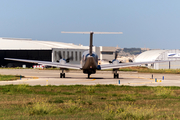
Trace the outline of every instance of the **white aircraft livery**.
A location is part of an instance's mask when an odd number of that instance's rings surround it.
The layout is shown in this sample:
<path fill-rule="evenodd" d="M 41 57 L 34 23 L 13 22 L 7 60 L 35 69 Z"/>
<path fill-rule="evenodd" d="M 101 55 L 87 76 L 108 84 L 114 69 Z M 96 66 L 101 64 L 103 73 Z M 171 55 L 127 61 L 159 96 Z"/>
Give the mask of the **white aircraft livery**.
<path fill-rule="evenodd" d="M 88 78 L 90 78 L 90 75 L 96 73 L 96 70 L 113 69 L 114 74 L 114 78 L 119 78 L 119 74 L 116 72 L 120 69 L 119 68 L 125 67 L 136 66 L 144 64 L 148 64 L 164 62 L 170 62 L 168 61 L 158 61 L 140 62 L 125 63 L 121 63 L 116 59 L 117 57 L 117 53 L 115 53 L 115 59 L 113 60 L 108 64 L 106 64 L 98 65 L 98 55 L 94 52 L 92 50 L 93 34 L 122 34 L 122 32 L 60 32 L 63 33 L 75 33 L 86 34 L 90 34 L 90 40 L 89 51 L 85 51 L 82 55 L 82 64 L 70 64 L 69 61 L 72 58 L 67 59 L 63 59 L 61 56 L 59 62 L 40 61 L 36 60 L 34 60 L 19 59 L 11 58 L 5 58 L 6 60 L 10 60 L 24 62 L 39 64 L 46 66 L 51 66 L 60 68 L 62 71 L 62 73 L 60 73 L 60 78 L 65 78 L 65 75 L 64 70 L 67 69 L 78 69 L 83 70 L 83 73 L 88 74 Z"/>

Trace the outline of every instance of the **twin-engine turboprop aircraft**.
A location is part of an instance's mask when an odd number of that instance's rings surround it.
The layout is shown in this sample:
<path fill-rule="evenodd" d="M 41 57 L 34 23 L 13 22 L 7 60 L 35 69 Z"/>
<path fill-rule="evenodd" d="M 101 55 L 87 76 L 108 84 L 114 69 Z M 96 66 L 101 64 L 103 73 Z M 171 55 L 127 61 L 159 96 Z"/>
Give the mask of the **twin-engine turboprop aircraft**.
<path fill-rule="evenodd" d="M 92 50 L 93 44 L 92 46 L 93 38 L 93 34 L 122 34 L 122 32 L 61 32 L 64 33 L 75 33 L 86 34 L 90 34 L 90 40 L 89 51 L 85 51 L 82 55 L 82 64 L 70 64 L 69 61 L 71 59 L 64 59 L 62 58 L 58 61 L 60 62 L 55 62 L 41 61 L 33 60 L 19 59 L 9 58 L 5 58 L 6 60 L 10 60 L 24 62 L 40 64 L 46 66 L 51 66 L 61 68 L 62 72 L 61 74 L 60 72 L 60 78 L 65 78 L 65 75 L 64 70 L 67 69 L 79 69 L 83 70 L 83 73 L 88 74 L 88 78 L 90 78 L 90 75 L 96 73 L 96 70 L 113 69 L 114 74 L 114 78 L 119 78 L 119 74 L 117 72 L 119 68 L 125 67 L 136 66 L 144 64 L 158 63 L 163 62 L 169 62 L 167 61 L 154 61 L 144 62 L 126 63 L 121 63 L 116 59 L 117 57 L 117 52 L 115 55 L 115 59 L 110 62 L 110 64 L 98 65 L 98 55 L 94 52 Z"/>

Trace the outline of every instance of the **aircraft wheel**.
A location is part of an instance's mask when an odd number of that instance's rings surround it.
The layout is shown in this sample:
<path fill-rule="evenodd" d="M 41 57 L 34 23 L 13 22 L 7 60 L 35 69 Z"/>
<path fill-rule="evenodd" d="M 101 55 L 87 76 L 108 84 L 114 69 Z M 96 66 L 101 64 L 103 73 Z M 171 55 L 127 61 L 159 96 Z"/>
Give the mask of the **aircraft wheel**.
<path fill-rule="evenodd" d="M 65 78 L 65 73 L 63 73 L 63 78 Z"/>
<path fill-rule="evenodd" d="M 60 73 L 60 78 L 65 78 L 65 73 Z"/>
<path fill-rule="evenodd" d="M 60 73 L 60 78 L 62 78 L 62 73 Z"/>
<path fill-rule="evenodd" d="M 119 74 L 118 73 L 114 73 L 114 78 L 119 78 Z"/>

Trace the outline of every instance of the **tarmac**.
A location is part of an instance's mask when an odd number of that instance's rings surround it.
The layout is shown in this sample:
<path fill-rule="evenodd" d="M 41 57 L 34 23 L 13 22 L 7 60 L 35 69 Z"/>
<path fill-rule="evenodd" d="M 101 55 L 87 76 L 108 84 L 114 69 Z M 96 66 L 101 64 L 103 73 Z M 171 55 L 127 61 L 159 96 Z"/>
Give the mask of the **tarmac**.
<path fill-rule="evenodd" d="M 0 85 L 4 85 L 13 84 L 15 85 L 20 84 L 26 84 L 34 86 L 35 85 L 47 86 L 50 85 L 58 85 L 56 86 L 63 85 L 95 85 L 99 84 L 110 85 L 108 84 L 117 85 L 140 86 L 180 86 L 180 74 L 159 74 L 130 72 L 124 72 L 118 71 L 119 75 L 119 79 L 115 79 L 114 80 L 112 71 L 97 71 L 97 73 L 96 74 L 92 74 L 90 79 L 87 78 L 87 74 L 84 74 L 82 71 L 78 70 L 70 70 L 70 71 L 66 73 L 66 78 L 59 78 L 61 70 L 49 70 L 29 69 L 0 69 L 0 74 L 5 75 L 20 75 L 25 77 L 23 78 L 19 78 L 19 80 L 7 81 L 0 81 Z"/>

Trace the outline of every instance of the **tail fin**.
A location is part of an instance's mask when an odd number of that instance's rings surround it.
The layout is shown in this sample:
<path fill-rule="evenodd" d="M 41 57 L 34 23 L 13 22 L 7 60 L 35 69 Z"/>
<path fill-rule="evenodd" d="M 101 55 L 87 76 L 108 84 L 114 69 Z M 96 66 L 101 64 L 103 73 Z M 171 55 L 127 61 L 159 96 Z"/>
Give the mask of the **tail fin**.
<path fill-rule="evenodd" d="M 90 38 L 89 51 L 90 56 L 92 56 L 92 52 L 93 42 L 93 32 L 90 32 Z"/>

